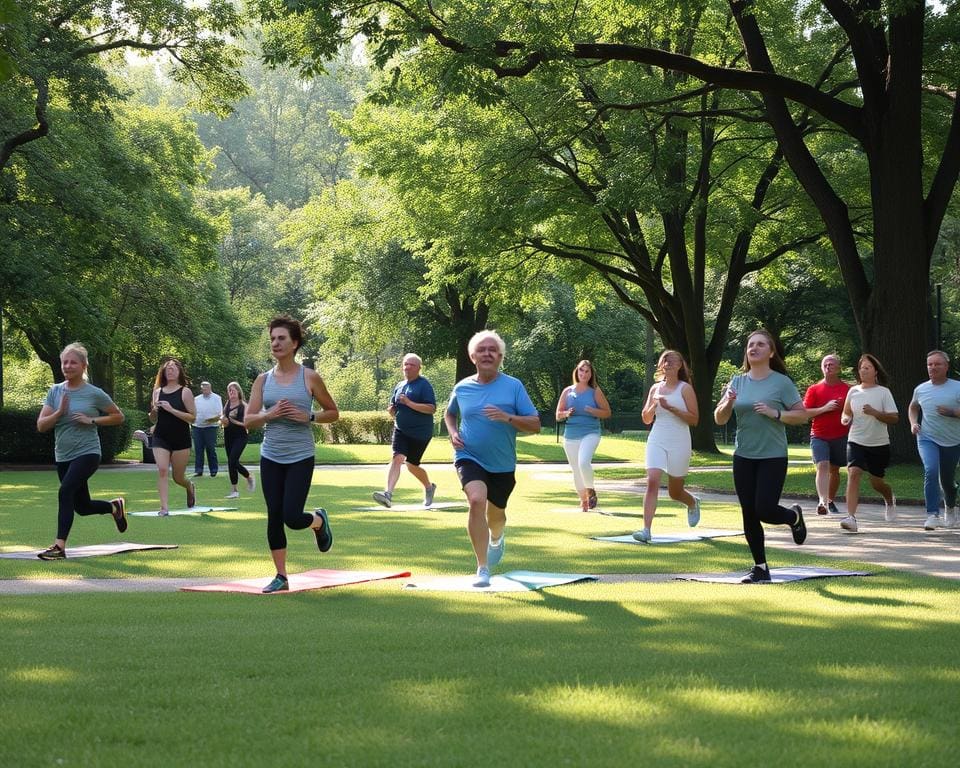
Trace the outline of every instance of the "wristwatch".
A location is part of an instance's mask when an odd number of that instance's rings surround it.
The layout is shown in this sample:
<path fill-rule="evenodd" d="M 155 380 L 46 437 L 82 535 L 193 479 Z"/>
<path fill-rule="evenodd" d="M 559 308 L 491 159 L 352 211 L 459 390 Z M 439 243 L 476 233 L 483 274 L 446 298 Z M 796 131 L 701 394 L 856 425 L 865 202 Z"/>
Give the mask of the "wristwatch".
<path fill-rule="evenodd" d="M 316 414 L 315 413 L 311 411 L 310 415 L 309 420 L 311 423 L 315 422 L 315 421 Z"/>

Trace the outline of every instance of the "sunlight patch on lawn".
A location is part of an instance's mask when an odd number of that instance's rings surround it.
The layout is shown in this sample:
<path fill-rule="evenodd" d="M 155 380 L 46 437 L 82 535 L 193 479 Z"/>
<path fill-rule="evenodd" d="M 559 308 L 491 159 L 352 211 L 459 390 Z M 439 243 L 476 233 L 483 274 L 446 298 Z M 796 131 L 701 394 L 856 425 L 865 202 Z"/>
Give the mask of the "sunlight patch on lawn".
<path fill-rule="evenodd" d="M 7 675 L 9 682 L 28 683 L 59 684 L 71 682 L 76 679 L 76 675 L 73 671 L 60 667 L 44 666 L 13 669 Z"/>
<path fill-rule="evenodd" d="M 528 707 L 560 719 L 607 724 L 613 720 L 621 726 L 637 726 L 648 724 L 654 719 L 666 714 L 662 707 L 643 697 L 641 691 L 620 686 L 614 687 L 555 685 L 537 689 L 533 692 L 516 696 L 516 700 Z"/>

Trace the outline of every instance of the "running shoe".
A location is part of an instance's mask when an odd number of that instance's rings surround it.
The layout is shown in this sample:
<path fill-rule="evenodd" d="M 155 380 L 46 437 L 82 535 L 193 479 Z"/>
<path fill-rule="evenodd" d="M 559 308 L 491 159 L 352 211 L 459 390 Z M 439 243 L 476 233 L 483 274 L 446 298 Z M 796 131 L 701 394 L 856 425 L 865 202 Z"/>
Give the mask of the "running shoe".
<path fill-rule="evenodd" d="M 125 501 L 122 497 L 111 500 L 111 513 L 115 521 L 116 527 L 121 534 L 126 531 L 128 526 L 125 509 Z"/>
<path fill-rule="evenodd" d="M 828 510 L 826 505 L 822 503 L 819 503 L 816 510 L 818 515 L 828 515 Z"/>
<path fill-rule="evenodd" d="M 433 503 L 435 494 L 437 487 L 435 483 L 431 483 L 429 487 L 425 489 L 424 496 L 424 507 L 430 507 Z M 387 506 L 389 507 L 389 503 Z"/>
<path fill-rule="evenodd" d="M 324 552 L 329 551 L 332 546 L 333 540 L 333 535 L 331 530 L 327 512 L 322 508 L 317 508 L 314 512 L 315 518 L 315 522 L 322 521 L 322 527 L 312 526 L 316 539 L 319 551 Z"/>
<path fill-rule="evenodd" d="M 590 510 L 595 509 L 598 503 L 598 500 L 596 492 L 594 489 L 588 489 L 588 505 Z"/>
<path fill-rule="evenodd" d="M 892 496 L 892 501 L 888 505 L 885 501 L 884 510 L 884 518 L 886 522 L 892 522 L 896 520 L 898 516 L 896 502 L 896 498 Z"/>
<path fill-rule="evenodd" d="M 797 520 L 790 526 L 794 542 L 799 545 L 804 543 L 807 536 L 807 528 L 803 516 L 802 508 L 798 504 L 794 504 L 790 509 L 795 512 L 797 516 Z"/>
<path fill-rule="evenodd" d="M 484 566 L 481 566 L 477 569 L 475 582 L 473 582 L 473 586 L 482 588 L 490 586 L 490 572 L 488 567 Z"/>
<path fill-rule="evenodd" d="M 652 535 L 649 529 L 644 529 L 640 530 L 633 533 L 632 536 L 636 541 L 643 543 L 650 543 L 652 540 Z"/>
<path fill-rule="evenodd" d="M 741 581 L 742 584 L 771 583 L 771 576 L 768 568 L 757 565 L 755 565 L 751 570 Z"/>
<path fill-rule="evenodd" d="M 281 591 L 289 591 L 289 583 L 287 577 L 279 574 L 277 574 L 271 582 L 261 590 L 263 594 L 269 594 Z"/>
<path fill-rule="evenodd" d="M 252 493 L 256 487 L 256 482 L 254 476 L 251 474 L 246 477 L 247 490 Z"/>
<path fill-rule="evenodd" d="M 840 521 L 840 527 L 844 530 L 851 532 L 858 532 L 858 525 L 857 520 L 853 515 L 849 515 Z"/>
<path fill-rule="evenodd" d="M 66 559 L 65 550 L 57 545 L 55 544 L 37 555 L 39 559 L 46 560 L 53 560 Z"/>
<path fill-rule="evenodd" d="M 505 550 L 505 535 L 502 533 L 498 544 L 494 544 L 493 540 L 491 539 L 488 545 L 487 553 L 488 559 L 488 567 L 492 569 L 498 565 L 501 561 Z"/>
<path fill-rule="evenodd" d="M 924 529 L 928 531 L 932 531 L 939 527 L 942 527 L 942 518 L 938 515 L 928 515 L 925 521 L 924 525 Z"/>
<path fill-rule="evenodd" d="M 194 482 L 190 482 L 186 491 L 187 507 L 192 508 L 196 503 L 196 490 Z"/>
<path fill-rule="evenodd" d="M 837 515 L 841 514 L 841 513 L 833 501 L 829 501 L 827 507 L 828 505 L 828 510 L 830 514 Z"/>
<path fill-rule="evenodd" d="M 701 499 L 695 496 L 694 497 L 695 503 L 692 507 L 688 507 L 687 509 L 688 527 L 694 527 L 699 523 L 701 515 Z"/>
<path fill-rule="evenodd" d="M 374 500 L 381 505 L 387 508 L 391 508 L 392 500 L 392 492 L 386 491 L 378 491 L 371 494 Z"/>
<path fill-rule="evenodd" d="M 236 499 L 240 497 L 240 495 L 238 491 L 232 491 L 232 492 L 226 495 L 224 499 Z"/>

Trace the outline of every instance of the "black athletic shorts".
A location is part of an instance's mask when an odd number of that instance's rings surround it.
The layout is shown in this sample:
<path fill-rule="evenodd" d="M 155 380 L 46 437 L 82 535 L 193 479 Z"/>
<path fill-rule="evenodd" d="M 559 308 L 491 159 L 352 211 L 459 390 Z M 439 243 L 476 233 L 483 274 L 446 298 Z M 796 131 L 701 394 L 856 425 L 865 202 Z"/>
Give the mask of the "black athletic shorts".
<path fill-rule="evenodd" d="M 890 461 L 890 445 L 874 446 L 865 446 L 855 443 L 847 442 L 847 467 L 857 467 L 864 470 L 874 477 L 883 478 Z"/>
<path fill-rule="evenodd" d="M 394 455 L 404 455 L 406 463 L 419 467 L 420 462 L 425 451 L 430 442 L 430 438 L 425 441 L 418 440 L 407 435 L 395 427 L 393 432 L 392 441 L 392 451 Z"/>
<path fill-rule="evenodd" d="M 516 485 L 515 472 L 490 473 L 480 465 L 468 459 L 456 460 L 455 465 L 462 487 L 473 481 L 480 481 L 486 484 L 488 501 L 501 509 L 505 509 L 509 498 Z"/>

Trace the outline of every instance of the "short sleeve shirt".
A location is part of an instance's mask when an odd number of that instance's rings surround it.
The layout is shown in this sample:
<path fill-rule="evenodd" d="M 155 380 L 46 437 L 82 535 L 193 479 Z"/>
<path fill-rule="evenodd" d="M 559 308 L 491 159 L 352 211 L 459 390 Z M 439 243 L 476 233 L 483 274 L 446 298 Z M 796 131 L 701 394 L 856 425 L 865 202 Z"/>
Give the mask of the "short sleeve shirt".
<path fill-rule="evenodd" d="M 55 439 L 55 461 L 60 462 L 70 461 L 80 456 L 92 454 L 101 455 L 101 446 L 97 426 L 92 424 L 82 424 L 75 422 L 71 418 L 73 414 L 83 414 L 94 418 L 106 414 L 113 403 L 112 399 L 100 388 L 86 382 L 82 386 L 73 390 L 67 389 L 65 383 L 56 384 L 49 389 L 44 404 L 55 410 L 59 409 L 64 393 L 69 396 L 69 411 L 57 421 L 54 431 Z"/>
<path fill-rule="evenodd" d="M 940 415 L 936 409 L 939 404 L 955 410 L 960 409 L 960 381 L 948 378 L 943 384 L 935 385 L 928 381 L 916 386 L 911 400 L 919 404 L 922 414 L 920 437 L 924 437 L 943 447 L 960 446 L 960 418 Z"/>
<path fill-rule="evenodd" d="M 861 384 L 851 388 L 847 398 L 852 416 L 848 438 L 849 442 L 869 447 L 888 445 L 890 441 L 887 425 L 876 418 L 863 412 L 863 407 L 868 404 L 879 411 L 887 413 L 897 413 L 897 408 L 890 389 L 880 385 L 864 388 Z"/>
<path fill-rule="evenodd" d="M 787 441 L 784 426 L 782 422 L 755 412 L 754 405 L 761 402 L 781 411 L 788 410 L 802 400 L 794 382 L 785 375 L 772 370 L 763 380 L 755 380 L 745 373 L 733 377 L 730 385 L 737 394 L 734 409 L 737 421 L 737 429 L 735 441 L 735 454 L 744 458 L 757 459 L 787 457 Z"/>
<path fill-rule="evenodd" d="M 538 413 L 523 385 L 518 379 L 501 372 L 493 381 L 485 384 L 478 382 L 474 376 L 462 380 L 454 386 L 447 409 L 451 413 L 459 416 L 459 432 L 465 446 L 455 450 L 455 460 L 466 459 L 474 461 L 489 472 L 495 473 L 512 472 L 516 466 L 516 428 L 510 423 L 490 420 L 482 410 L 489 405 L 495 406 L 509 414 L 520 416 L 532 416 Z"/>
<path fill-rule="evenodd" d="M 421 375 L 411 381 L 403 380 L 396 385 L 391 396 L 391 403 L 396 407 L 395 420 L 397 429 L 409 437 L 419 441 L 429 441 L 433 434 L 434 418 L 432 413 L 422 413 L 398 401 L 399 395 L 404 394 L 414 403 L 437 405 L 434 390 L 430 382 Z"/>
<path fill-rule="evenodd" d="M 809 408 L 819 408 L 833 400 L 838 400 L 840 405 L 834 410 L 812 418 L 810 436 L 824 440 L 834 440 L 846 436 L 849 428 L 841 422 L 842 414 L 842 407 L 850 385 L 842 381 L 832 385 L 821 381 L 808 388 L 803 399 L 804 407 Z"/>

